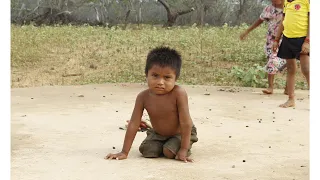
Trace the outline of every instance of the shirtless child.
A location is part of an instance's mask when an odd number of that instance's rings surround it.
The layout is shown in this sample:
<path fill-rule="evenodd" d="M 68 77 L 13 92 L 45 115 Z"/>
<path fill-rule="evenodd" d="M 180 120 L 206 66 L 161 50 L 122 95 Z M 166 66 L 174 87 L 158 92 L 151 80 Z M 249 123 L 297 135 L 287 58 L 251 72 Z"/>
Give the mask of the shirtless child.
<path fill-rule="evenodd" d="M 191 153 L 190 150 L 193 143 L 198 141 L 196 128 L 194 125 L 189 113 L 188 98 L 186 91 L 181 87 L 175 84 L 176 80 L 179 78 L 181 66 L 181 56 L 176 50 L 165 47 L 159 47 L 150 51 L 147 57 L 145 71 L 147 83 L 149 88 L 139 93 L 136 99 L 134 108 L 129 125 L 128 124 L 123 146 L 122 151 L 116 154 L 108 154 L 104 159 L 115 159 L 119 160 L 126 159 L 128 155 L 134 139 L 140 125 L 141 119 L 144 109 L 146 109 L 149 115 L 151 123 L 153 128 L 147 131 L 147 137 L 140 145 L 139 150 L 144 158 L 155 158 L 163 155 L 168 158 L 180 160 L 186 162 L 192 162 L 193 160 L 189 157 Z"/>

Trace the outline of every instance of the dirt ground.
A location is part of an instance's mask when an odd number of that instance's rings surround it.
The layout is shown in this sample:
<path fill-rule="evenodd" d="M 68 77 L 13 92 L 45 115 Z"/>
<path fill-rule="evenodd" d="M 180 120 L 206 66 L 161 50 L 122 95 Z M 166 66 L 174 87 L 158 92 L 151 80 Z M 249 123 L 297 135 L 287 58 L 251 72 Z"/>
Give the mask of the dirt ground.
<path fill-rule="evenodd" d="M 145 136 L 145 132 L 138 132 L 127 160 L 119 161 L 104 160 L 104 156 L 111 152 L 117 152 L 121 150 L 125 131 L 118 129 L 130 118 L 135 98 L 138 92 L 147 87 L 143 84 L 106 84 L 100 85 L 25 88 L 19 89 L 12 89 L 11 152 L 11 180 L 104 180 L 108 179 L 113 180 L 178 180 L 182 179 L 221 180 L 309 180 L 309 91 L 296 91 L 297 99 L 297 108 L 283 109 L 276 106 L 285 101 L 287 97 L 282 94 L 282 90 L 277 90 L 273 96 L 260 95 L 261 89 L 200 86 L 183 86 L 188 91 L 191 116 L 198 130 L 199 141 L 195 143 L 192 150 L 194 163 L 186 163 L 162 158 L 156 159 L 145 159 L 139 154 L 138 147 Z"/>

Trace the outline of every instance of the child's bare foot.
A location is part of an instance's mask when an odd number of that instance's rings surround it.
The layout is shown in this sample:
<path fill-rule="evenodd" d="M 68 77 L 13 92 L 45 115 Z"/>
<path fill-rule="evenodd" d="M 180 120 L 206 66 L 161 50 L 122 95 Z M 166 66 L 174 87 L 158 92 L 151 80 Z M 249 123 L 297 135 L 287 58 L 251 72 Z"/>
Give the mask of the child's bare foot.
<path fill-rule="evenodd" d="M 264 90 L 261 91 L 265 94 L 273 94 L 273 88 L 268 88 Z"/>
<path fill-rule="evenodd" d="M 295 102 L 294 99 L 288 99 L 288 101 L 283 104 L 279 105 L 279 107 L 286 108 L 290 107 L 294 107 L 295 106 Z"/>

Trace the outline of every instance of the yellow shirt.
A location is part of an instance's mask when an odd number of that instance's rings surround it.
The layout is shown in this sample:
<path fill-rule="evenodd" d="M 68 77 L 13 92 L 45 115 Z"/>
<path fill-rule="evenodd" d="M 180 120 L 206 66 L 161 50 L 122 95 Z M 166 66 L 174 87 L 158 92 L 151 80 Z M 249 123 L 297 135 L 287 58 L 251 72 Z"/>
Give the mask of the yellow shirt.
<path fill-rule="evenodd" d="M 284 6 L 284 10 L 283 11 L 285 15 L 283 23 L 284 29 L 283 33 L 286 37 L 291 38 L 296 38 L 303 37 L 307 36 L 308 31 L 309 19 L 310 5 L 309 0 L 295 0 L 291 2 L 289 2 L 285 0 Z"/>

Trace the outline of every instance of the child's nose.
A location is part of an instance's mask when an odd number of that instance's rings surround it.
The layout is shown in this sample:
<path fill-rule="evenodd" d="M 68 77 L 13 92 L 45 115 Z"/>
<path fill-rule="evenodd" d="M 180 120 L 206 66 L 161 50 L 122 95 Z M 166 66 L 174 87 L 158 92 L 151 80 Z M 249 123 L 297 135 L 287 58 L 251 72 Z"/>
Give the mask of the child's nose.
<path fill-rule="evenodd" d="M 164 79 L 162 78 L 160 78 L 158 82 L 159 85 L 163 85 L 164 83 Z"/>

